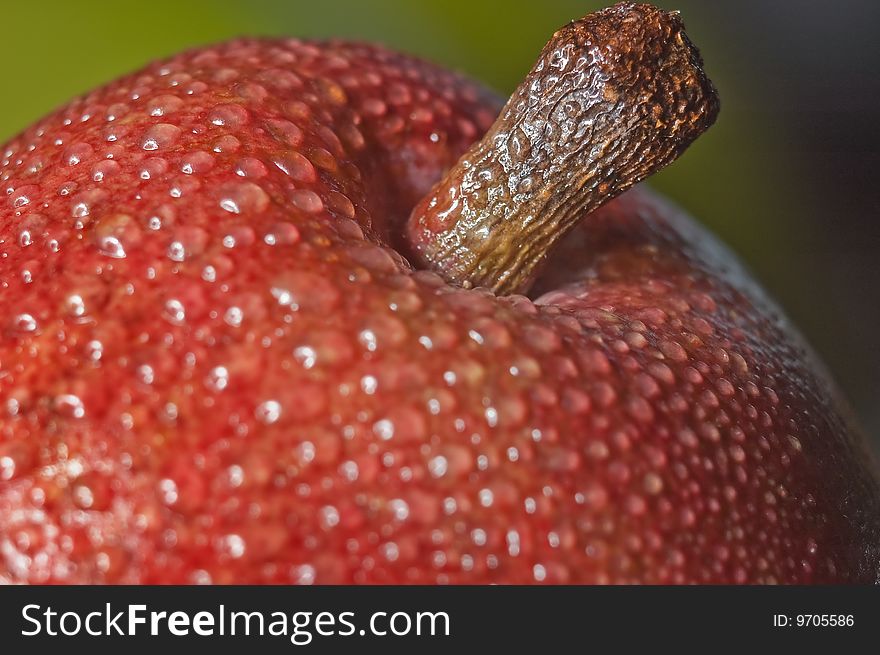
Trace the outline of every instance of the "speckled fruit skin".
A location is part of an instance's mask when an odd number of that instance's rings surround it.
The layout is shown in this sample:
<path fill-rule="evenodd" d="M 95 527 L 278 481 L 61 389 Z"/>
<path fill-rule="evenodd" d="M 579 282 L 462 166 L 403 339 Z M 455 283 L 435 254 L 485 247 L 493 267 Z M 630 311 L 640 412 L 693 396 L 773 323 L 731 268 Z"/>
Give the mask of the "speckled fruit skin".
<path fill-rule="evenodd" d="M 865 450 L 799 339 L 725 251 L 681 213 L 639 187 L 587 218 L 554 255 L 531 300 L 453 288 L 431 273 L 414 272 L 398 253 L 402 223 L 413 205 L 492 121 L 501 101 L 467 80 L 413 59 L 363 44 L 243 40 L 174 57 L 75 101 L 1 148 L 0 233 L 0 581 L 35 583 L 503 583 L 872 582 L 878 579 L 878 486 Z"/>

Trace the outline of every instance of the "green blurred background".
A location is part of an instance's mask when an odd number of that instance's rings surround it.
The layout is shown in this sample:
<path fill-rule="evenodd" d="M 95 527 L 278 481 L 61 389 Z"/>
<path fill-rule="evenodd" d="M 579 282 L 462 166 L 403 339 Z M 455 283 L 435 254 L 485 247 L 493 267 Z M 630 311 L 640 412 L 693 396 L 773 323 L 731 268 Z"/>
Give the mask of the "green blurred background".
<path fill-rule="evenodd" d="M 656 1 L 659 6 L 681 10 L 693 41 L 702 49 L 708 71 L 723 95 L 720 121 L 675 164 L 651 181 L 708 225 L 738 252 L 816 346 L 855 406 L 880 451 L 880 352 L 874 332 L 880 324 L 880 268 L 876 254 L 880 245 L 880 208 L 876 178 L 880 156 L 878 48 L 873 28 L 880 23 L 878 2 L 838 0 L 832 13 L 825 2 L 781 1 L 699 2 L 695 0 Z M 529 68 L 537 52 L 555 28 L 607 3 L 581 0 L 508 1 L 450 0 L 429 2 L 334 0 L 285 2 L 281 0 L 152 0 L 144 4 L 89 1 L 6 3 L 3 10 L 3 101 L 0 105 L 0 142 L 76 94 L 177 50 L 241 35 L 339 36 L 381 42 L 467 72 L 502 93 L 508 94 Z"/>

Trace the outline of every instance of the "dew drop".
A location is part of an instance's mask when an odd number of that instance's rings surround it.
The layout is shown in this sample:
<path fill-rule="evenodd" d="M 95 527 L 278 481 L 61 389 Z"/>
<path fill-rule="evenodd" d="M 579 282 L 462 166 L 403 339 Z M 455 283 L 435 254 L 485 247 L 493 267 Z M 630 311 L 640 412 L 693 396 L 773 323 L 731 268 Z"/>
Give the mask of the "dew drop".
<path fill-rule="evenodd" d="M 167 252 L 168 258 L 176 262 L 183 262 L 186 257 L 186 251 L 184 245 L 179 241 L 173 241 L 169 246 Z"/>
<path fill-rule="evenodd" d="M 77 396 L 73 394 L 63 394 L 55 397 L 54 402 L 54 408 L 60 414 L 69 418 L 80 419 L 85 416 L 85 408 L 81 399 Z"/>
<path fill-rule="evenodd" d="M 205 173 L 213 168 L 214 162 L 214 158 L 210 153 L 203 151 L 196 151 L 187 154 L 182 163 L 181 168 L 181 172 L 188 175 Z"/>
<path fill-rule="evenodd" d="M 120 240 L 115 236 L 109 235 L 107 236 L 100 237 L 98 243 L 100 252 L 105 256 L 116 259 L 123 259 L 127 256 L 125 250 Z"/>
<path fill-rule="evenodd" d="M 234 559 L 240 558 L 245 554 L 246 548 L 246 544 L 243 538 L 236 534 L 228 534 L 221 540 L 220 551 L 225 554 Z"/>
<path fill-rule="evenodd" d="M 646 474 L 643 481 L 643 486 L 646 492 L 650 495 L 657 495 L 663 490 L 663 481 L 661 477 L 655 473 L 651 472 Z"/>
<path fill-rule="evenodd" d="M 338 510 L 333 506 L 330 505 L 322 507 L 319 513 L 322 526 L 326 529 L 330 529 L 338 525 L 340 521 L 340 516 Z"/>
<path fill-rule="evenodd" d="M 137 374 L 140 380 L 145 384 L 149 385 L 154 382 L 154 370 L 149 364 L 145 364 L 140 366 L 137 370 Z"/>
<path fill-rule="evenodd" d="M 179 111 L 183 106 L 185 102 L 176 96 L 170 94 L 166 94 L 155 97 L 148 103 L 147 108 L 151 116 L 156 117 L 164 116 Z"/>
<path fill-rule="evenodd" d="M 340 473 L 350 482 L 353 482 L 357 480 L 359 476 L 359 468 L 356 462 L 349 460 L 342 463 L 339 468 Z"/>
<path fill-rule="evenodd" d="M 13 317 L 11 322 L 12 328 L 15 332 L 26 334 L 35 332 L 38 328 L 38 324 L 35 318 L 30 314 L 24 312 Z"/>
<path fill-rule="evenodd" d="M 228 308 L 224 315 L 224 322 L 231 327 L 240 327 L 244 318 L 242 309 L 236 306 Z"/>
<path fill-rule="evenodd" d="M 164 312 L 164 318 L 174 325 L 182 325 L 185 320 L 185 308 L 179 299 L 170 299 L 165 303 Z"/>
<path fill-rule="evenodd" d="M 268 131 L 277 142 L 288 147 L 295 148 L 302 144 L 303 140 L 303 132 L 298 126 L 291 122 L 283 119 L 274 119 L 266 122 L 265 124 Z"/>
<path fill-rule="evenodd" d="M 174 144 L 181 134 L 181 129 L 177 126 L 165 123 L 160 123 L 149 128 L 145 134 L 141 142 L 142 148 L 146 151 L 153 151 L 166 148 Z"/>
<path fill-rule="evenodd" d="M 74 491 L 74 501 L 79 508 L 88 509 L 92 507 L 94 503 L 94 495 L 92 490 L 88 487 L 84 485 L 77 485 Z"/>
<path fill-rule="evenodd" d="M 172 505 L 177 502 L 179 495 L 177 484 L 172 479 L 165 478 L 160 481 L 158 487 L 160 496 L 164 504 L 168 505 Z"/>
<path fill-rule="evenodd" d="M 390 440 L 394 435 L 394 425 L 389 419 L 382 419 L 373 424 L 373 433 L 379 438 L 383 440 Z"/>
<path fill-rule="evenodd" d="M 268 171 L 264 163 L 258 159 L 250 157 L 240 159 L 233 168 L 237 176 L 256 179 L 267 176 Z"/>
<path fill-rule="evenodd" d="M 96 340 L 92 340 L 87 344 L 86 349 L 86 353 L 90 360 L 94 362 L 99 362 L 103 355 L 103 345 L 100 341 Z"/>
<path fill-rule="evenodd" d="M 219 192 L 219 204 L 222 209 L 234 214 L 263 212 L 268 206 L 270 201 L 269 197 L 261 187 L 251 182 L 224 185 Z"/>
<path fill-rule="evenodd" d="M 275 400 L 267 400 L 259 405 L 255 411 L 255 417 L 262 423 L 267 425 L 275 423 L 279 420 L 281 413 L 281 406 L 279 402 Z"/>
<path fill-rule="evenodd" d="M 311 564 L 304 564 L 303 565 L 295 566 L 291 571 L 291 579 L 294 585 L 314 585 L 316 578 L 316 570 Z"/>
<path fill-rule="evenodd" d="M 489 507 L 493 504 L 494 500 L 494 495 L 492 491 L 488 488 L 484 488 L 479 491 L 478 495 L 480 504 L 484 507 Z"/>
<path fill-rule="evenodd" d="M 308 346 L 299 346 L 294 351 L 294 358 L 306 369 L 310 369 L 315 365 L 317 357 L 316 351 L 312 348 Z"/>
<path fill-rule="evenodd" d="M 229 380 L 229 373 L 227 368 L 223 366 L 217 366 L 212 368 L 206 379 L 206 385 L 212 390 L 216 392 L 222 391 L 227 387 Z"/>
<path fill-rule="evenodd" d="M 289 196 L 293 205 L 304 212 L 314 214 L 320 212 L 324 206 L 320 197 L 313 191 L 306 189 L 296 189 L 291 191 Z"/>
<path fill-rule="evenodd" d="M 250 114 L 247 109 L 238 104 L 230 103 L 216 106 L 208 113 L 208 119 L 214 126 L 239 127 L 246 125 L 250 118 Z"/>
<path fill-rule="evenodd" d="M 275 159 L 274 163 L 279 169 L 296 181 L 311 183 L 317 181 L 317 173 L 312 163 L 304 156 L 297 152 L 293 152 L 285 156 Z"/>
<path fill-rule="evenodd" d="M 276 246 L 274 245 L 287 246 L 295 244 L 300 241 L 300 232 L 293 224 L 284 222 L 273 225 L 269 232 L 264 236 L 264 241 L 267 245 Z"/>
<path fill-rule="evenodd" d="M 340 293 L 333 283 L 325 277 L 309 271 L 290 271 L 279 276 L 274 280 L 270 293 L 280 305 L 288 307 L 293 310 L 311 310 L 325 314 L 333 310 L 340 300 Z"/>
<path fill-rule="evenodd" d="M 93 154 L 93 148 L 89 145 L 85 143 L 75 143 L 77 144 L 72 144 L 66 148 L 62 156 L 65 162 L 69 166 L 76 166 Z"/>
<path fill-rule="evenodd" d="M 392 512 L 396 520 L 403 522 L 409 517 L 410 511 L 408 503 L 402 499 L 392 499 L 389 503 L 389 508 Z"/>
<path fill-rule="evenodd" d="M 443 477 L 447 473 L 448 467 L 448 462 L 445 456 L 439 455 L 428 461 L 428 469 L 431 475 L 435 478 Z"/>
<path fill-rule="evenodd" d="M 396 561 L 399 557 L 399 547 L 393 542 L 388 542 L 381 547 L 382 553 L 386 560 L 390 562 Z"/>
<path fill-rule="evenodd" d="M 361 388 L 365 394 L 369 395 L 373 395 L 376 391 L 378 384 L 377 378 L 371 375 L 366 375 L 361 378 L 360 384 Z"/>
<path fill-rule="evenodd" d="M 14 475 L 16 466 L 15 467 L 15 462 L 10 456 L 0 457 L 0 480 L 5 481 L 11 480 Z"/>

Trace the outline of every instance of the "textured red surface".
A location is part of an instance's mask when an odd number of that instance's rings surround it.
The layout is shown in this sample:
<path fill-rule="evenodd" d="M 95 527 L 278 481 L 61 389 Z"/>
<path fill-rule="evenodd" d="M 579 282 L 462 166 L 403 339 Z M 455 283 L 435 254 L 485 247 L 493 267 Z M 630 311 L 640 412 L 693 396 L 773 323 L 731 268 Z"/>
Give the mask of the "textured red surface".
<path fill-rule="evenodd" d="M 69 105 L 1 149 L 0 175 L 0 580 L 15 582 L 422 582 L 766 582 L 871 581 L 877 578 L 878 490 L 861 449 L 801 345 L 726 254 L 686 218 L 642 190 L 632 191 L 591 217 L 568 238 L 538 285 L 544 295 L 535 301 L 452 288 L 432 274 L 414 272 L 393 249 L 409 209 L 491 122 L 500 102 L 476 86 L 430 65 L 361 44 L 239 41 L 156 64 Z"/>

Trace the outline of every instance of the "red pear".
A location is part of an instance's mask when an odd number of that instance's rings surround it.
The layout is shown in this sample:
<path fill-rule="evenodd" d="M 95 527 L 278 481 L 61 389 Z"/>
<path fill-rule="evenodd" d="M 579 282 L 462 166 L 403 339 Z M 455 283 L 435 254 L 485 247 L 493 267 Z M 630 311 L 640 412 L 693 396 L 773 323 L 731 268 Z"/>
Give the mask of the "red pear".
<path fill-rule="evenodd" d="M 473 82 L 424 62 L 374 46 L 337 41 L 242 40 L 178 55 L 88 94 L 40 121 L 0 149 L 0 581 L 16 583 L 764 583 L 875 582 L 880 574 L 880 487 L 863 439 L 807 346 L 729 252 L 683 213 L 641 187 L 622 193 L 679 155 L 716 117 L 718 101 L 678 16 L 646 5 L 617 5 L 560 29 L 507 105 Z"/>

